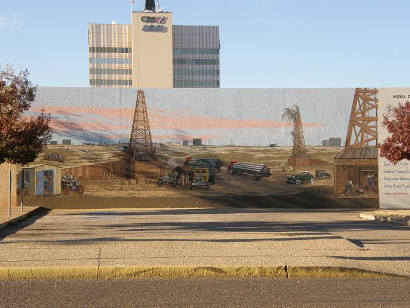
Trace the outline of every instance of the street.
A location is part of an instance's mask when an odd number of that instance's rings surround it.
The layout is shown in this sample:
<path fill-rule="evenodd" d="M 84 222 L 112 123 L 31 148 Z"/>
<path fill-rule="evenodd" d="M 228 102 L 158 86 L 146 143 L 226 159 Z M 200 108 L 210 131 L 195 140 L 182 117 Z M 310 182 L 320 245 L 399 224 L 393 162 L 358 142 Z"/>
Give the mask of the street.
<path fill-rule="evenodd" d="M 314 279 L 260 279 L 170 279 L 121 280 L 39 281 L 0 281 L 0 299 L 2 307 L 271 307 L 275 306 L 286 307 L 302 306 L 329 307 L 408 307 L 409 299 L 410 280 L 382 280 Z"/>

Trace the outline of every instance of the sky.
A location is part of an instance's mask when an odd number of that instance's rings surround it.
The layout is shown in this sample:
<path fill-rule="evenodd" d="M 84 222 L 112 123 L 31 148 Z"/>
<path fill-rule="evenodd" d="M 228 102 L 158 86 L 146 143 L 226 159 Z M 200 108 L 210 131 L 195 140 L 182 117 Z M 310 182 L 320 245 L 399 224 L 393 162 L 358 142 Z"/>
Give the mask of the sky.
<path fill-rule="evenodd" d="M 408 87 L 410 78 L 410 41 L 409 37 L 410 21 L 410 0 L 309 0 L 161 0 L 161 8 L 173 12 L 173 23 L 179 25 L 219 25 L 221 45 L 221 88 L 344 88 L 367 87 Z M 88 87 L 88 23 L 130 23 L 130 0 L 0 0 L 0 67 L 10 64 L 17 70 L 28 69 L 31 74 L 31 81 L 40 86 L 75 86 Z M 136 0 L 135 10 L 142 8 L 143 0 Z"/>

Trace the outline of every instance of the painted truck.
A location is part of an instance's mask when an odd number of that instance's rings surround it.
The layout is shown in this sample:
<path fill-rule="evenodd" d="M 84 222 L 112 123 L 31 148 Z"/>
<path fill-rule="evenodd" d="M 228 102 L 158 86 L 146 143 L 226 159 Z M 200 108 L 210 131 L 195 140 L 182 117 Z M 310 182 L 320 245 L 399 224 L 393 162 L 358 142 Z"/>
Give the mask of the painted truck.
<path fill-rule="evenodd" d="M 191 166 L 195 166 L 199 160 L 204 160 L 210 163 L 211 164 L 213 164 L 214 168 L 215 168 L 219 170 L 222 166 L 222 161 L 217 158 L 194 158 L 191 156 L 187 156 L 185 159 L 184 165 Z"/>

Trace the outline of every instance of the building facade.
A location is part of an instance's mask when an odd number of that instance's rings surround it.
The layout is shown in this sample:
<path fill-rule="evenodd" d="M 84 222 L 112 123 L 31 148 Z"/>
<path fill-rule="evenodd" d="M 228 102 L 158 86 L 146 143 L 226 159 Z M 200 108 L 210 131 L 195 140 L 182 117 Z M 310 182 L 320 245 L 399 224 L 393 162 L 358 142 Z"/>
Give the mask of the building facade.
<path fill-rule="evenodd" d="M 219 28 L 216 26 L 185 26 L 177 25 L 173 27 L 173 70 L 174 88 L 220 88 L 220 77 L 219 52 L 220 48 L 219 43 Z"/>
<path fill-rule="evenodd" d="M 220 68 L 219 61 L 220 55 L 219 26 L 185 26 L 173 25 L 172 18 L 172 13 L 154 9 L 146 4 L 145 11 L 133 11 L 131 25 L 107 24 L 90 24 L 88 29 L 89 51 L 89 83 L 91 87 L 152 88 L 220 88 Z"/>
<path fill-rule="evenodd" d="M 132 29 L 130 25 L 104 24 L 89 24 L 89 84 L 93 87 L 132 87 L 132 73 L 133 69 L 132 62 Z"/>

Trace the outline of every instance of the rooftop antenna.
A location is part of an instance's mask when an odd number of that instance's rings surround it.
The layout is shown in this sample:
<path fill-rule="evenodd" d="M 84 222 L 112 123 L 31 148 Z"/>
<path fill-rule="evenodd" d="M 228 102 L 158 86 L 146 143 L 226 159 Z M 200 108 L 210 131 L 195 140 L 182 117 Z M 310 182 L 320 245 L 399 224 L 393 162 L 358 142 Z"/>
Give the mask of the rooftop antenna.
<path fill-rule="evenodd" d="M 156 10 L 155 0 L 146 0 L 145 3 L 145 11 L 150 11 L 155 12 Z"/>

